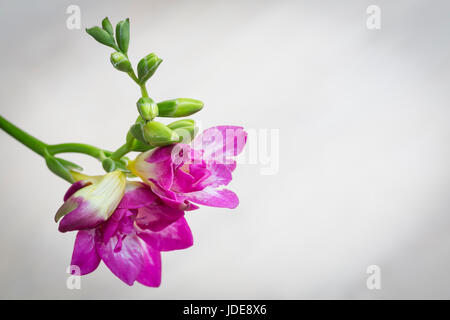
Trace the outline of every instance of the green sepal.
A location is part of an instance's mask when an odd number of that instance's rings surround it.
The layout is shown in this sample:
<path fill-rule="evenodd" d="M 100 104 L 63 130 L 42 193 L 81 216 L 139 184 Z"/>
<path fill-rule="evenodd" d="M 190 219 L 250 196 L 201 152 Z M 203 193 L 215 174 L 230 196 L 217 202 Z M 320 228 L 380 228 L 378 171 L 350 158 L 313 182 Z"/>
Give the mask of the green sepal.
<path fill-rule="evenodd" d="M 165 100 L 167 101 L 158 102 L 159 116 L 162 117 L 182 117 L 189 116 L 201 110 L 204 106 L 203 102 L 198 100 L 187 98 L 177 98 L 179 99 Z"/>
<path fill-rule="evenodd" d="M 129 44 L 130 32 L 129 19 L 127 18 L 128 19 L 119 22 L 116 26 L 116 37 L 117 43 L 120 49 L 123 53 L 127 53 Z"/>
<path fill-rule="evenodd" d="M 103 30 L 107 31 L 112 37 L 114 34 L 113 26 L 112 25 L 108 18 L 109 17 L 105 17 L 102 21 L 102 26 Z"/>
<path fill-rule="evenodd" d="M 137 67 L 138 77 L 140 83 L 143 84 L 153 75 L 161 63 L 163 61 L 153 53 L 151 53 L 145 57 L 140 60 Z"/>
<path fill-rule="evenodd" d="M 75 181 L 68 169 L 57 159 L 51 155 L 49 154 L 45 154 L 47 155 L 44 155 L 47 166 L 49 169 L 51 171 L 60 177 L 71 183 L 74 183 Z"/>
<path fill-rule="evenodd" d="M 106 31 L 101 28 L 97 26 L 85 30 L 90 35 L 97 41 L 100 43 L 115 49 L 117 49 L 117 47 L 113 36 Z"/>
<path fill-rule="evenodd" d="M 64 159 L 55 157 L 62 165 L 70 171 L 70 170 L 83 171 L 83 168 L 77 164 L 74 163 Z"/>

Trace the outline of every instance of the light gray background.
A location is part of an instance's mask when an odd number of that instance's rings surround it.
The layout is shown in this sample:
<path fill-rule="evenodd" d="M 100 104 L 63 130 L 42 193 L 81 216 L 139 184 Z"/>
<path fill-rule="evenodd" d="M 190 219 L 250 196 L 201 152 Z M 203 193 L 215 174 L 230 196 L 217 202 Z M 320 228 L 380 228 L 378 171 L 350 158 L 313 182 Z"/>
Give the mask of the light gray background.
<path fill-rule="evenodd" d="M 53 219 L 68 185 L 47 171 L 42 159 L 0 132 L 1 157 L 0 228 L 0 298 L 131 298 L 156 299 L 257 298 L 290 299 L 315 298 L 450 298 L 450 236 L 449 195 L 450 169 L 449 55 L 450 5 L 448 1 L 212 1 L 1 1 L 0 114 L 48 143 L 79 141 L 113 149 L 121 145 L 128 126 L 136 116 L 135 104 L 140 90 L 124 75 L 114 70 L 108 61 L 111 50 L 96 43 L 83 30 L 109 16 L 114 23 L 128 16 L 131 20 L 130 58 L 134 61 L 153 51 L 165 60 L 150 83 L 149 92 L 157 100 L 178 97 L 196 97 L 206 102 L 205 109 L 195 117 L 204 125 L 233 124 L 252 129 L 280 129 L 279 168 L 277 175 L 261 176 L 262 165 L 241 164 L 235 172 L 231 188 L 238 193 L 241 203 L 235 211 L 205 207 L 188 215 L 196 243 L 188 250 L 163 254 L 163 280 L 158 290 L 137 285 L 128 287 L 109 272 L 103 263 L 95 273 L 82 278 L 82 290 L 66 289 L 67 271 L 75 234 L 60 234 Z M 366 28 L 366 7 L 374 3 L 382 8 L 382 29 L 374 32 Z M 366 288 L 366 266 L 379 264 L 382 274 L 382 290 L 372 292 Z M 66 7 L 72 3 L 81 6 L 82 30 L 66 29 Z M 100 165 L 88 158 L 76 155 L 69 157 L 82 163 L 88 173 L 100 173 Z"/>

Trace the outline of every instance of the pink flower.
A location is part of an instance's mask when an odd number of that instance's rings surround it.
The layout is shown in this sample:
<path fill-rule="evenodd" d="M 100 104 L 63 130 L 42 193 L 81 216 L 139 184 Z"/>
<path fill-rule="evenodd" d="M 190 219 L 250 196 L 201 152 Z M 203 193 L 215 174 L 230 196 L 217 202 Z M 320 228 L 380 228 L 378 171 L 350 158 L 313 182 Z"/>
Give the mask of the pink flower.
<path fill-rule="evenodd" d="M 154 194 L 148 186 L 142 183 L 128 181 L 122 199 L 108 220 L 93 228 L 78 231 L 75 242 L 71 265 L 79 267 L 80 275 L 84 275 L 93 272 L 102 260 L 114 275 L 130 286 L 136 281 L 146 286 L 159 287 L 161 280 L 161 251 L 168 251 L 188 248 L 194 243 L 189 226 L 184 218 L 184 212 L 166 205 Z M 75 194 L 73 189 L 84 188 L 85 183 L 75 183 L 67 192 Z"/>
<path fill-rule="evenodd" d="M 163 202 L 169 206 L 183 210 L 191 210 L 199 208 L 192 203 L 209 206 L 228 208 L 235 208 L 239 203 L 237 195 L 233 192 L 222 187 L 227 185 L 232 179 L 232 173 L 236 167 L 236 162 L 233 158 L 242 152 L 246 142 L 247 134 L 242 127 L 230 126 L 220 126 L 207 129 L 194 140 L 191 146 L 182 143 L 158 148 L 140 154 L 135 160 L 129 162 L 129 169 L 135 174 L 139 176 L 150 186 L 152 190 Z"/>

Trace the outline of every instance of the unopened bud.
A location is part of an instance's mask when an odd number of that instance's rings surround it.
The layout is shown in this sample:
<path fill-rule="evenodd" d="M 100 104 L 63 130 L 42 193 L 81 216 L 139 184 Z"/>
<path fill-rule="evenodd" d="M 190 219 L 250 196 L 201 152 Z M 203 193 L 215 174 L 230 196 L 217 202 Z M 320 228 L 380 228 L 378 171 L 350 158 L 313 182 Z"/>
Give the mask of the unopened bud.
<path fill-rule="evenodd" d="M 143 133 L 145 141 L 152 146 L 156 147 L 169 145 L 175 143 L 179 141 L 179 137 L 177 133 L 172 130 L 165 125 L 159 122 L 154 121 L 150 121 L 145 124 L 143 128 Z"/>
<path fill-rule="evenodd" d="M 115 170 L 116 166 L 115 161 L 109 158 L 107 158 L 102 161 L 102 165 L 105 171 L 107 172 L 111 172 Z"/>
<path fill-rule="evenodd" d="M 111 54 L 110 59 L 110 60 L 112 64 L 117 70 L 125 72 L 132 72 L 132 67 L 130 62 L 127 57 L 123 53 L 119 52 L 115 52 Z"/>
<path fill-rule="evenodd" d="M 157 115 L 158 117 L 158 106 L 153 100 L 153 99 L 146 97 L 142 97 L 137 101 L 137 105 L 138 111 L 142 118 L 147 121 L 153 120 Z"/>
<path fill-rule="evenodd" d="M 152 53 L 145 57 L 140 60 L 138 64 L 137 69 L 139 81 L 141 84 L 145 84 L 145 83 L 155 72 L 162 61 L 156 54 Z"/>
<path fill-rule="evenodd" d="M 203 102 L 194 99 L 186 98 L 180 98 L 176 99 L 163 101 L 158 103 L 159 116 L 164 117 L 183 117 L 191 115 L 199 111 L 203 108 Z"/>
<path fill-rule="evenodd" d="M 186 143 L 186 144 L 192 141 L 195 136 L 197 132 L 197 128 L 195 126 L 195 121 L 190 119 L 185 119 L 177 121 L 176 121 L 166 126 L 168 127 L 174 131 L 181 137 L 181 141 L 178 142 Z"/>

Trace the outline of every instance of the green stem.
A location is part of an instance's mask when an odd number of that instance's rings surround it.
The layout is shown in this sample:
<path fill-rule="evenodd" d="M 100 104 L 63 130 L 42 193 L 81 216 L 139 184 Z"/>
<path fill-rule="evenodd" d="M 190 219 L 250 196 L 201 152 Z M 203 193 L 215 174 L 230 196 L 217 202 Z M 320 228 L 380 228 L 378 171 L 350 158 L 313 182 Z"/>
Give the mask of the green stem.
<path fill-rule="evenodd" d="M 32 136 L 19 128 L 10 122 L 0 115 L 0 128 L 17 140 L 38 154 L 44 157 L 47 145 L 43 142 Z"/>
<path fill-rule="evenodd" d="M 125 144 L 123 145 L 109 156 L 111 159 L 117 161 L 125 155 L 130 152 L 129 148 L 127 144 Z"/>
<path fill-rule="evenodd" d="M 0 128 L 27 147 L 43 157 L 45 157 L 47 152 L 52 155 L 63 153 L 80 153 L 89 155 L 99 160 L 101 160 L 105 157 L 109 156 L 113 153 L 90 145 L 78 143 L 66 143 L 62 144 L 48 145 L 19 128 L 0 115 Z"/>
<path fill-rule="evenodd" d="M 66 143 L 62 144 L 49 145 L 47 148 L 52 155 L 56 154 L 65 153 L 80 153 L 84 154 L 89 155 L 99 160 L 103 160 L 105 156 L 111 155 L 110 151 L 103 150 L 93 146 L 87 144 L 75 143 Z"/>

